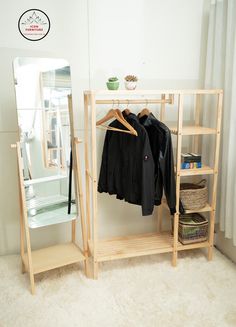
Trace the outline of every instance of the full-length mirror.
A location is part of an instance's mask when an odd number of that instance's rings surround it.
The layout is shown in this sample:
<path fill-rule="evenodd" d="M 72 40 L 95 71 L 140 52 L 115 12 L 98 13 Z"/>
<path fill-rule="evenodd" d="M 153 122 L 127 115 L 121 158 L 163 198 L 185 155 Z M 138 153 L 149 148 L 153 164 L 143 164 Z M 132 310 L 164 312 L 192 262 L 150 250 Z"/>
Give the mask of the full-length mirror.
<path fill-rule="evenodd" d="M 71 92 L 70 65 L 63 59 L 19 57 L 14 60 L 14 72 L 16 96 L 18 120 L 23 168 L 24 183 L 29 221 L 29 225 L 33 228 L 52 224 L 67 221 L 70 217 L 71 208 L 68 204 L 68 197 L 71 204 L 70 193 L 71 186 L 70 173 L 70 123 L 67 97 Z M 74 205 L 71 209 L 75 210 Z"/>

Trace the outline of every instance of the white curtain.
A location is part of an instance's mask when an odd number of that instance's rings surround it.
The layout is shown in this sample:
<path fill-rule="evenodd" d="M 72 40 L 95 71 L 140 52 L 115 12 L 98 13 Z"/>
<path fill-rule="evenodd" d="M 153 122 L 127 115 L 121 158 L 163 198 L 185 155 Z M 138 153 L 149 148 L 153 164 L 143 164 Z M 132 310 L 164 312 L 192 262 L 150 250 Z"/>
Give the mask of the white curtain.
<path fill-rule="evenodd" d="M 220 230 L 225 233 L 225 237 L 233 240 L 233 243 L 236 247 L 236 0 L 216 0 L 211 2 L 211 7 L 209 21 L 208 39 L 207 54 L 205 88 L 224 88 L 224 106 L 223 111 L 222 136 L 220 162 L 220 171 L 218 187 L 218 198 L 217 215 L 220 226 Z"/>

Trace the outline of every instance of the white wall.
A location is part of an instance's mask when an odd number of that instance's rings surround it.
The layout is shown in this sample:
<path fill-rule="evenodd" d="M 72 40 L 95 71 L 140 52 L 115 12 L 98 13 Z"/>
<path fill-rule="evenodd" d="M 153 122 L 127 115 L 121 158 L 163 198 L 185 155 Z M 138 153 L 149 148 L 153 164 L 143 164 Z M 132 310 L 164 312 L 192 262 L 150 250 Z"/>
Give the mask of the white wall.
<path fill-rule="evenodd" d="M 208 0 L 148 0 L 122 0 L 118 1 L 110 0 L 72 0 L 68 3 L 63 0 L 57 1 L 38 0 L 33 2 L 24 0 L 18 1 L 9 0 L 1 6 L 4 13 L 1 18 L 0 55 L 1 86 L 0 91 L 0 199 L 0 254 L 13 253 L 19 251 L 19 214 L 18 191 L 16 169 L 16 157 L 14 151 L 10 149 L 10 143 L 17 141 L 17 127 L 12 66 L 13 59 L 18 56 L 54 57 L 67 59 L 71 63 L 72 81 L 72 87 L 76 126 L 76 132 L 82 137 L 83 120 L 82 91 L 88 88 L 104 88 L 106 79 L 112 75 L 117 75 L 121 80 L 126 74 L 133 73 L 139 75 L 139 88 L 193 88 L 202 86 L 203 77 L 208 15 Z M 155 229 L 155 217 L 141 217 L 139 207 L 130 205 L 117 200 L 103 193 L 99 198 L 101 229 L 99 234 L 106 235 L 123 234 L 150 231 Z M 23 12 L 32 7 L 41 9 L 47 13 L 51 21 L 51 30 L 46 38 L 37 42 L 30 42 L 23 38 L 18 31 L 17 26 L 18 18 Z M 69 235 L 69 226 L 60 225 L 32 232 L 33 248 L 68 239 Z M 104 133 L 98 131 L 98 150 L 100 154 L 103 141 Z"/>

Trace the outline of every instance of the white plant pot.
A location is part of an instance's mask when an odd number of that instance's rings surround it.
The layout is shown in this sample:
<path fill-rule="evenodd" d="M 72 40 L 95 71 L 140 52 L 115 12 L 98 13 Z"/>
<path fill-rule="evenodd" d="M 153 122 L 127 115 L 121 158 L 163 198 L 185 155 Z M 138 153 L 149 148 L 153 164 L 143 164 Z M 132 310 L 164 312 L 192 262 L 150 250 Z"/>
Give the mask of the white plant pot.
<path fill-rule="evenodd" d="M 125 81 L 125 88 L 128 90 L 134 90 L 136 88 L 137 84 L 137 82 L 127 81 Z"/>

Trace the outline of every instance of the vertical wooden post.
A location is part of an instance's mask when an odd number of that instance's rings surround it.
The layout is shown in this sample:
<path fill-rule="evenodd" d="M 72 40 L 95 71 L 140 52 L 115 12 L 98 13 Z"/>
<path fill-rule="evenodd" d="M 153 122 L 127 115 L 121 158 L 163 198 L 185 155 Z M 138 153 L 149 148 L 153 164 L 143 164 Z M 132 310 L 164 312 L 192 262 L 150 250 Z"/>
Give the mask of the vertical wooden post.
<path fill-rule="evenodd" d="M 20 144 L 19 142 L 16 143 L 17 147 L 17 153 L 18 171 L 20 190 L 20 198 L 22 211 L 23 219 L 23 223 L 21 226 L 21 233 L 23 233 L 23 228 L 25 228 L 26 244 L 27 248 L 28 268 L 30 277 L 31 289 L 31 293 L 35 295 L 35 289 L 34 276 L 32 259 L 31 246 L 29 228 L 28 223 L 28 219 L 26 206 L 26 202 L 24 186 L 23 171 Z M 22 247 L 21 250 L 21 254 L 23 257 L 24 253 Z M 21 239 L 21 245 L 24 245 Z"/>
<path fill-rule="evenodd" d="M 83 190 L 82 181 L 81 168 L 80 163 L 78 146 L 80 142 L 78 140 L 78 145 L 76 142 L 75 147 L 75 152 L 76 158 L 75 156 L 77 171 L 77 186 L 76 184 L 77 189 L 77 193 L 79 197 L 80 214 L 81 224 L 82 235 L 84 252 L 85 258 L 85 273 L 88 278 L 88 244 L 87 239 L 85 219 L 84 204 Z"/>
<path fill-rule="evenodd" d="M 172 265 L 175 266 L 177 265 L 178 243 L 178 238 L 179 216 L 179 209 L 180 187 L 180 181 L 181 159 L 182 137 L 182 131 L 183 109 L 183 94 L 179 94 L 178 101 L 178 123 L 177 144 L 176 165 L 176 212 L 174 216 L 174 225 L 173 223 L 174 229 L 173 250 Z"/>
<path fill-rule="evenodd" d="M 160 233 L 161 233 L 162 229 L 162 225 L 163 211 L 163 205 L 162 203 L 159 207 L 158 205 L 157 215 L 158 213 L 157 220 L 157 232 Z M 161 101 L 160 119 L 160 121 L 163 122 L 165 118 L 165 114 L 166 96 L 167 95 L 163 94 L 161 96 L 162 103 Z"/>
<path fill-rule="evenodd" d="M 214 165 L 213 185 L 212 192 L 212 210 L 210 214 L 210 222 L 209 241 L 208 256 L 208 260 L 212 260 L 213 253 L 214 239 L 214 229 L 215 221 L 216 199 L 217 190 L 218 170 L 219 156 L 220 146 L 221 124 L 222 117 L 223 97 L 223 91 L 222 91 L 218 94 L 217 109 L 217 125 L 216 130 L 217 130 L 215 146 Z"/>
<path fill-rule="evenodd" d="M 157 217 L 157 233 L 161 233 L 162 231 L 162 222 L 163 208 L 163 204 L 160 204 L 158 207 L 157 212 L 158 216 Z"/>
<path fill-rule="evenodd" d="M 25 273 L 26 269 L 23 258 L 24 258 L 25 244 L 25 233 L 24 218 L 23 205 L 23 201 L 21 193 L 20 177 L 20 173 L 18 159 L 18 151 L 17 154 L 17 164 L 18 168 L 17 171 L 18 179 L 19 193 L 20 211 L 20 245 L 21 263 L 21 267 L 22 273 Z M 17 148 L 17 144 L 16 146 L 15 144 L 11 146 Z"/>
<path fill-rule="evenodd" d="M 91 99 L 90 97 L 91 105 L 91 114 L 92 136 L 92 192 L 93 200 L 92 198 L 93 204 L 93 269 L 94 279 L 98 279 L 98 267 L 97 252 L 98 240 L 97 219 L 97 160 L 96 155 L 97 151 L 96 146 L 96 105 L 95 94 L 91 92 Z"/>
<path fill-rule="evenodd" d="M 85 140 L 85 166 L 86 186 L 86 211 L 87 231 L 87 235 L 88 241 L 91 241 L 91 230 L 90 211 L 90 175 L 89 152 L 89 124 L 88 101 L 88 97 L 85 93 L 84 96 L 84 120 Z"/>
<path fill-rule="evenodd" d="M 74 134 L 74 127 L 73 110 L 72 99 L 72 95 L 68 95 L 68 104 L 69 114 L 70 126 L 71 144 L 73 163 L 73 169 L 74 185 L 76 201 L 77 213 L 78 215 L 78 205 L 77 201 L 78 197 L 77 195 L 76 178 L 76 170 L 77 172 L 75 153 Z M 76 220 L 73 220 L 72 223 L 72 242 L 75 243 L 76 235 Z"/>
<path fill-rule="evenodd" d="M 70 124 L 71 142 L 73 161 L 74 186 L 76 198 L 76 204 L 77 214 L 80 212 L 80 216 L 82 236 L 84 254 L 85 258 L 85 275 L 88 276 L 88 253 L 87 248 L 88 244 L 87 243 L 86 228 L 85 223 L 83 198 L 82 187 L 82 178 L 81 174 L 79 156 L 76 141 L 75 143 L 76 138 L 74 136 L 74 124 L 73 113 L 72 96 L 70 95 L 68 96 L 69 112 Z M 72 220 L 72 242 L 76 243 L 76 220 Z M 79 209 L 80 206 L 80 210 Z"/>
<path fill-rule="evenodd" d="M 195 126 L 199 126 L 200 124 L 201 106 L 201 96 L 200 94 L 196 94 L 195 107 L 195 114 L 194 112 L 195 118 Z M 193 144 L 192 146 L 193 152 L 198 153 L 199 151 L 199 140 L 200 136 L 198 135 L 194 135 L 193 138 Z"/>
<path fill-rule="evenodd" d="M 166 95 L 164 94 L 162 94 L 161 97 L 162 102 L 161 103 L 160 117 L 160 121 L 163 122 L 165 119 L 165 109 L 166 101 L 165 103 L 166 99 Z"/>

